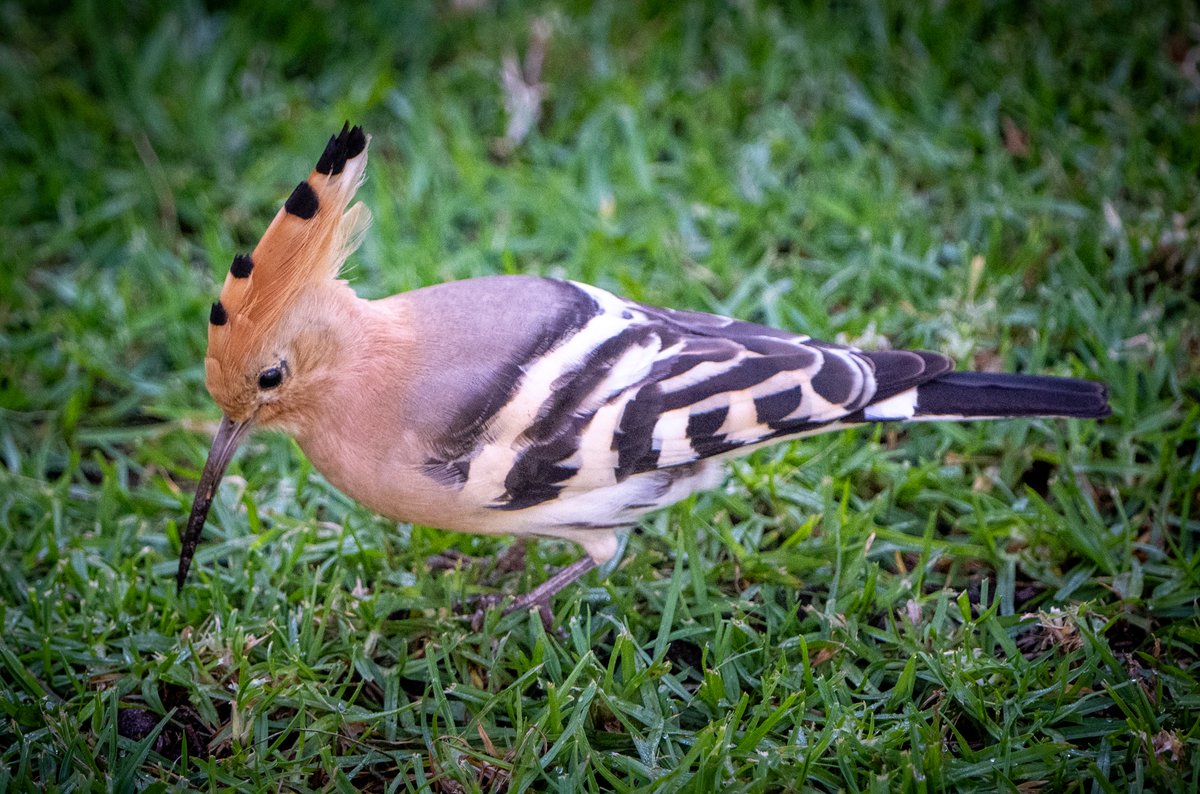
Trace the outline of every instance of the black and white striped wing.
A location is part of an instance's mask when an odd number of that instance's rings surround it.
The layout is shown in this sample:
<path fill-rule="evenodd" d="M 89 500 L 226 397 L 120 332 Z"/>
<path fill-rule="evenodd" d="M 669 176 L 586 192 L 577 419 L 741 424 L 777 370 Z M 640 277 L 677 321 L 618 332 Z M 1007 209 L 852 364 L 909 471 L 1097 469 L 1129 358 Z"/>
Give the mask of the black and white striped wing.
<path fill-rule="evenodd" d="M 717 455 L 730 454 L 785 437 L 834 428 L 836 423 L 908 417 L 912 406 L 895 406 L 896 416 L 886 415 L 888 400 L 950 369 L 950 360 L 936 354 L 895 351 L 868 353 L 745 322 L 702 313 L 669 310 L 632 303 L 585 284 L 575 286 L 597 304 L 597 311 L 579 330 L 528 365 L 526 375 L 492 435 L 498 440 L 487 455 L 489 467 L 505 466 L 504 491 L 492 504 L 498 509 L 520 509 L 622 483 L 634 475 L 686 466 Z M 885 407 L 883 413 L 868 410 L 873 404 Z"/>

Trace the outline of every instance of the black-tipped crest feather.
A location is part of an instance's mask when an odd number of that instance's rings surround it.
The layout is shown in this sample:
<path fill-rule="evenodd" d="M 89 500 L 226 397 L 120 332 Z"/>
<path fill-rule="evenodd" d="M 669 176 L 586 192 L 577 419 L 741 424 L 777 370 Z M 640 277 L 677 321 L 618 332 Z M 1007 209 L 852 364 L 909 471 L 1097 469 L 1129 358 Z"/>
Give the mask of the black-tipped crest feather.
<path fill-rule="evenodd" d="M 309 220 L 315 216 L 319 208 L 319 200 L 316 193 L 307 181 L 302 181 L 296 187 L 285 203 L 285 210 L 290 214 L 305 220 Z"/>
<path fill-rule="evenodd" d="M 254 427 L 286 429 L 297 437 L 312 460 L 332 465 L 330 477 L 397 520 L 446 522 L 447 528 L 554 535 L 584 543 L 593 564 L 615 553 L 610 529 L 632 526 L 641 515 L 716 484 L 716 460 L 791 438 L 869 422 L 976 419 L 1028 416 L 1104 417 L 1109 414 L 1105 386 L 1085 380 L 951 371 L 953 362 L 941 354 L 918 351 L 865 351 L 743 321 L 634 303 L 583 284 L 508 275 L 447 284 L 368 304 L 355 297 L 337 271 L 361 240 L 371 218 L 365 204 L 350 205 L 365 176 L 369 137 L 348 122 L 327 143 L 312 174 L 293 191 L 250 255 L 235 256 L 210 320 L 206 384 L 224 412 L 181 541 L 177 586 L 182 587 L 217 487 L 239 442 Z"/>
<path fill-rule="evenodd" d="M 347 160 L 355 157 L 362 152 L 366 144 L 366 137 L 361 128 L 357 126 L 350 128 L 347 121 L 338 135 L 331 137 L 315 168 L 317 172 L 330 176 L 338 175 L 343 171 Z"/>
<path fill-rule="evenodd" d="M 251 256 L 247 254 L 237 254 L 234 258 L 230 268 L 231 275 L 235 278 L 246 278 L 250 276 L 253 269 L 253 261 Z"/>

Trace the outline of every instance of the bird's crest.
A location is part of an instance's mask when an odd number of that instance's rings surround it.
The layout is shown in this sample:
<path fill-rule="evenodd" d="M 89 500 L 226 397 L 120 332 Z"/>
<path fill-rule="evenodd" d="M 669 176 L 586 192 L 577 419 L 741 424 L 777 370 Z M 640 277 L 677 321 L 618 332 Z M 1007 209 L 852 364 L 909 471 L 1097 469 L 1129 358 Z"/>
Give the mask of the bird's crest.
<path fill-rule="evenodd" d="M 369 139 L 358 126 L 350 128 L 347 122 L 337 136 L 331 137 L 313 172 L 295 188 L 251 254 L 235 255 L 218 300 L 211 308 L 209 332 L 210 357 L 233 339 L 251 331 L 256 336 L 271 328 L 303 289 L 315 282 L 334 279 L 346 258 L 357 248 L 370 222 L 370 211 L 361 203 L 345 210 L 364 177 Z"/>

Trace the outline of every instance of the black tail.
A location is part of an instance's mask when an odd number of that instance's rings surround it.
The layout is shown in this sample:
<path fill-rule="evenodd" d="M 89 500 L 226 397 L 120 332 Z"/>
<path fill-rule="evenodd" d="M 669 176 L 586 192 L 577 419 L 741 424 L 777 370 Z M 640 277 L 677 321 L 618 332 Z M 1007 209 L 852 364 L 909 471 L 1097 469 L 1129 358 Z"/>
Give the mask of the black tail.
<path fill-rule="evenodd" d="M 1001 417 L 1046 416 L 1088 418 L 1103 418 L 1110 414 L 1107 390 L 1103 384 L 1086 380 L 1044 376 L 966 372 L 948 372 L 918 387 L 914 419 L 930 419 L 938 416 L 955 417 Z"/>

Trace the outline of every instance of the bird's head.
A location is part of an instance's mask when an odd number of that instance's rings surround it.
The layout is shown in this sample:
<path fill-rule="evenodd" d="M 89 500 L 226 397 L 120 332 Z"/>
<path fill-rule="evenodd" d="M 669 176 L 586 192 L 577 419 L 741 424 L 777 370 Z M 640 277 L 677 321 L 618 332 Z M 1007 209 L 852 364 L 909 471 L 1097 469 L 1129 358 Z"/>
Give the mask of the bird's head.
<path fill-rule="evenodd" d="M 370 213 L 362 203 L 346 210 L 364 176 L 369 139 L 360 128 L 347 125 L 331 139 L 311 175 L 294 189 L 251 254 L 235 255 L 218 300 L 210 310 L 205 365 L 206 387 L 224 413 L 199 483 L 182 546 L 177 585 L 182 586 L 219 481 L 242 439 L 253 427 L 299 428 L 326 380 L 334 375 L 336 350 L 321 319 L 331 315 L 329 303 L 337 295 L 337 274 L 344 260 L 357 247 L 370 221 Z"/>

